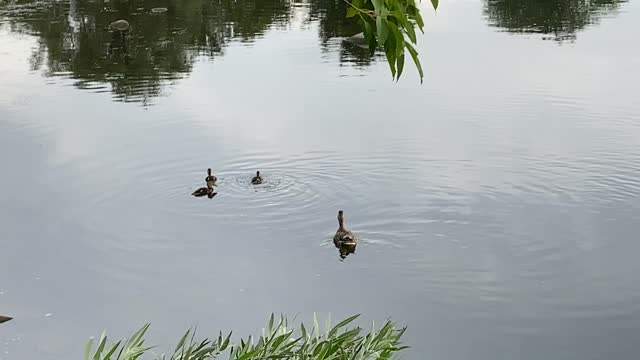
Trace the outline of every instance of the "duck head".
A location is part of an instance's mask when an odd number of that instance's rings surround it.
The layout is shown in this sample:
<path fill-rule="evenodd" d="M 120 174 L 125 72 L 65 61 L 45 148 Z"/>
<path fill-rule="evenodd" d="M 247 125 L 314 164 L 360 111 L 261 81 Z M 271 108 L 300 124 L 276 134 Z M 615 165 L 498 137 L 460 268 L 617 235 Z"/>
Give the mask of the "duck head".
<path fill-rule="evenodd" d="M 344 217 L 343 210 L 339 210 L 338 215 L 337 217 L 340 228 L 340 229 L 344 229 Z"/>

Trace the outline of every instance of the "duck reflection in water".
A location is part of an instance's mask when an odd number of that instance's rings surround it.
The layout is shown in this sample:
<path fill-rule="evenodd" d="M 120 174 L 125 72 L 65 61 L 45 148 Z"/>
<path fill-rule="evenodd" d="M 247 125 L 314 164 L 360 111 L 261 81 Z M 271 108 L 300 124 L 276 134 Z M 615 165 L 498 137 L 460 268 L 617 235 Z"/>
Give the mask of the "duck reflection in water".
<path fill-rule="evenodd" d="M 210 199 L 211 199 L 218 194 L 217 193 L 216 191 L 215 193 L 213 187 L 212 187 L 206 186 L 208 187 L 203 187 L 198 189 L 192 193 L 193 196 L 200 197 L 206 196 Z"/>

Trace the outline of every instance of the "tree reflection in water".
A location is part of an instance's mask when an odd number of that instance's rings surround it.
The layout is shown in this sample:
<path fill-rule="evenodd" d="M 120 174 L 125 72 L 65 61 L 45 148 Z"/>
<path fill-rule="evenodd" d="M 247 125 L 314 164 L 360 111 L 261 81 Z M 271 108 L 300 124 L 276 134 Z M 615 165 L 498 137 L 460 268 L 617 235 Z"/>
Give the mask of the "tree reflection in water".
<path fill-rule="evenodd" d="M 501 28 L 513 33 L 537 33 L 545 35 L 542 39 L 552 39 L 560 42 L 565 41 L 575 41 L 576 33 L 590 25 L 597 24 L 602 17 L 615 13 L 624 1 L 618 0 L 595 0 L 591 1 L 575 0 L 485 0 L 484 13 L 490 25 Z"/>
<path fill-rule="evenodd" d="M 189 74 L 197 57 L 213 59 L 224 54 L 224 49 L 231 42 L 253 42 L 271 28 L 283 28 L 290 25 L 293 18 L 303 12 L 307 22 L 317 22 L 321 49 L 326 53 L 338 51 L 340 62 L 351 66 L 366 67 L 378 58 L 367 50 L 341 40 L 362 30 L 355 20 L 346 18 L 346 3 L 342 0 L 307 0 L 298 2 L 281 0 L 78 0 L 49 1 L 16 0 L 8 2 L 0 2 L 0 26 L 15 32 L 27 33 L 37 36 L 38 44 L 30 59 L 31 69 L 43 71 L 47 76 L 64 76 L 76 79 L 75 86 L 94 91 L 111 91 L 115 100 L 148 104 L 152 98 L 159 96 L 166 85 Z M 511 32 L 548 34 L 557 41 L 574 40 L 577 32 L 590 24 L 595 24 L 602 16 L 616 11 L 620 5 L 620 0 L 596 0 L 589 2 L 578 0 L 486 0 L 484 11 L 490 24 Z M 131 23 L 129 29 L 123 33 L 111 30 L 109 24 L 121 18 Z M 151 11 L 155 8 L 167 8 L 160 11 Z"/>
<path fill-rule="evenodd" d="M 285 27 L 291 20 L 293 9 L 302 9 L 308 13 L 308 19 L 319 21 L 322 45 L 325 50 L 332 46 L 330 39 L 352 35 L 360 29 L 353 19 L 345 19 L 346 5 L 342 0 L 325 0 L 297 3 L 280 0 L 184 0 L 103 0 L 31 1 L 20 0 L 9 3 L 0 3 L 0 26 L 8 27 L 11 31 L 36 35 L 39 42 L 30 59 L 32 70 L 41 70 L 48 76 L 64 76 L 76 79 L 75 86 L 96 91 L 112 91 L 115 101 L 140 102 L 149 106 L 151 99 L 160 95 L 164 86 L 190 73 L 196 58 L 203 57 L 213 59 L 224 54 L 225 47 L 231 42 L 251 43 L 271 28 Z M 365 66 L 374 60 L 367 52 L 340 45 L 340 61 Z M 114 31 L 108 25 L 120 19 L 128 20 L 130 27 L 126 32 Z M 151 11 L 158 8 L 166 8 L 166 11 Z"/>

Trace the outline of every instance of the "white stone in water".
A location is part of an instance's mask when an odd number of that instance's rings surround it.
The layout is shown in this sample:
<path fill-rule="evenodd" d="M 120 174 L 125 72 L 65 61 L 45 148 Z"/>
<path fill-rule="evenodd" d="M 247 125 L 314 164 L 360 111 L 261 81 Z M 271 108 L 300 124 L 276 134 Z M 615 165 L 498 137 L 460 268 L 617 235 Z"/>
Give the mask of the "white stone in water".
<path fill-rule="evenodd" d="M 130 26 L 128 21 L 122 19 L 111 23 L 108 27 L 112 30 L 123 31 L 127 30 Z"/>

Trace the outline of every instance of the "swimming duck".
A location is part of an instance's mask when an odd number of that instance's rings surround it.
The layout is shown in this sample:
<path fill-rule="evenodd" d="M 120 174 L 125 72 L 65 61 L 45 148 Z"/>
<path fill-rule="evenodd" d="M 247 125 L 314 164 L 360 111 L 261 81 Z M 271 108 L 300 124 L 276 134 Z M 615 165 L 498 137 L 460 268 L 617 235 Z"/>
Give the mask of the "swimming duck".
<path fill-rule="evenodd" d="M 205 182 L 206 182 L 208 187 L 213 187 L 215 184 L 217 180 L 217 178 L 216 177 L 212 175 L 212 171 L 210 168 L 206 171 L 208 172 L 208 176 L 205 178 Z"/>
<path fill-rule="evenodd" d="M 207 195 L 210 199 L 214 197 L 214 196 L 218 194 L 212 190 L 214 189 L 211 187 L 202 187 L 193 192 L 192 195 L 197 197 L 201 197 Z"/>
<path fill-rule="evenodd" d="M 0 315 L 0 323 L 3 323 L 8 321 L 12 319 L 11 317 L 5 316 Z"/>
<path fill-rule="evenodd" d="M 260 175 L 260 171 L 257 171 L 256 174 L 256 176 L 251 179 L 251 183 L 254 184 L 261 184 L 263 182 L 263 178 Z"/>
<path fill-rule="evenodd" d="M 339 227 L 335 234 L 333 239 L 334 243 L 337 247 L 344 246 L 355 246 L 356 242 L 356 239 L 353 233 L 344 227 L 344 215 L 342 209 L 338 213 L 338 219 Z"/>

